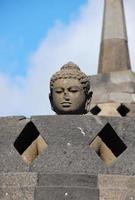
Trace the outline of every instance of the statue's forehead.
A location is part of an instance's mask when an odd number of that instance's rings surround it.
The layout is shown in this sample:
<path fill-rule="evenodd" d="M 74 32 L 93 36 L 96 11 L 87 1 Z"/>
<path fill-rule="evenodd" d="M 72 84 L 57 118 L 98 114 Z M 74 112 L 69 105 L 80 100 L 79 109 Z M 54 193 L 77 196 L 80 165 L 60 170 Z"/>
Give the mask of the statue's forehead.
<path fill-rule="evenodd" d="M 74 78 L 65 78 L 63 79 L 59 79 L 54 82 L 54 88 L 59 87 L 70 87 L 77 86 L 82 87 L 82 86 L 79 80 Z"/>

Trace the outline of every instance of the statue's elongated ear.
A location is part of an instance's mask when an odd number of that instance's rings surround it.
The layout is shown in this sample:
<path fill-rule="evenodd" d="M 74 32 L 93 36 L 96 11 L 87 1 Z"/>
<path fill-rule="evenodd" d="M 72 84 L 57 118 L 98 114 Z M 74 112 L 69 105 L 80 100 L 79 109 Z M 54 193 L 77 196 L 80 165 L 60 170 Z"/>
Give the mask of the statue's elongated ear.
<path fill-rule="evenodd" d="M 89 91 L 87 97 L 88 100 L 92 98 L 93 92 L 94 91 Z"/>
<path fill-rule="evenodd" d="M 54 112 L 53 103 L 53 99 L 51 91 L 49 94 L 49 98 L 51 106 L 51 108 Z"/>
<path fill-rule="evenodd" d="M 52 101 L 52 95 L 53 94 L 49 93 L 49 98 L 51 104 Z"/>
<path fill-rule="evenodd" d="M 92 91 L 89 91 L 87 95 L 86 103 L 85 105 L 85 109 L 88 113 L 90 110 L 90 106 L 93 93 Z"/>

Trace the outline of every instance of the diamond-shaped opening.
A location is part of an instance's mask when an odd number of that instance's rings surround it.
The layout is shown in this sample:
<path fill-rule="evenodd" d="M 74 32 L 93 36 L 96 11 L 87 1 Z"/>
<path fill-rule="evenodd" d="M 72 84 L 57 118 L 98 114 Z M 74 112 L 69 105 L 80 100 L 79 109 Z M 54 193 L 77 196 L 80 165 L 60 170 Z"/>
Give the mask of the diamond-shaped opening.
<path fill-rule="evenodd" d="M 108 122 L 95 138 L 90 145 L 91 148 L 95 150 L 99 157 L 104 161 L 106 165 L 108 165 L 112 164 L 113 161 L 117 159 L 117 157 L 121 155 L 126 149 L 127 147 L 109 123 Z"/>
<path fill-rule="evenodd" d="M 127 108 L 124 104 L 121 104 L 117 109 L 117 110 L 122 117 L 123 115 L 123 117 L 127 115 L 128 112 L 129 114 L 130 110 L 131 109 Z"/>
<path fill-rule="evenodd" d="M 47 144 L 43 138 L 41 136 L 38 130 L 34 124 L 33 122 L 28 122 L 17 138 L 14 143 L 14 146 L 19 153 L 22 157 L 24 161 L 28 164 L 31 164 L 32 162 L 39 154 L 41 152 L 45 149 L 46 149 L 48 145 Z"/>
<path fill-rule="evenodd" d="M 98 115 L 101 111 L 101 110 L 97 105 L 91 109 L 90 112 L 94 115 Z"/>

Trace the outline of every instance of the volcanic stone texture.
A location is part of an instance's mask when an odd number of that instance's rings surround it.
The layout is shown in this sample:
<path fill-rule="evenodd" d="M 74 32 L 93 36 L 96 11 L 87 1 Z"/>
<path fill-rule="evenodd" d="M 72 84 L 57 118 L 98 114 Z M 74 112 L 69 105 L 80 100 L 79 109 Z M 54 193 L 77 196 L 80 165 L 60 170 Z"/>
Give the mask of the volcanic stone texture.
<path fill-rule="evenodd" d="M 86 115 L 80 116 L 61 116 L 35 116 L 30 119 L 35 125 L 39 131 L 41 136 L 45 139 L 49 147 L 39 155 L 37 157 L 30 166 L 24 163 L 21 156 L 14 147 L 14 142 L 22 130 L 28 122 L 27 120 L 20 117 L 0 118 L 0 200 L 52 200 L 56 199 L 61 200 L 65 199 L 74 200 L 90 200 L 88 199 L 96 200 L 100 199 L 123 200 L 134 199 L 135 197 L 134 193 L 135 189 L 135 139 L 135 126 L 134 128 L 135 119 L 128 117 L 123 118 L 115 117 L 102 117 Z M 106 165 L 89 145 L 108 122 L 127 147 L 127 149 L 109 166 Z"/>
<path fill-rule="evenodd" d="M 129 54 L 127 41 L 123 39 L 106 39 L 101 42 L 101 47 L 100 51 L 101 51 L 100 55 L 99 64 L 99 68 L 98 73 L 107 73 L 115 71 L 119 71 L 131 69 L 130 64 Z"/>
<path fill-rule="evenodd" d="M 126 71 L 113 72 L 106 74 L 100 74 L 93 76 L 89 77 L 91 85 L 91 89 L 93 92 L 92 100 L 91 105 L 91 109 L 95 107 L 96 106 L 98 106 L 100 110 L 99 115 L 105 115 L 120 116 L 119 112 L 117 112 L 117 108 L 122 104 L 124 104 L 129 110 L 129 111 L 126 116 L 135 116 L 135 73 L 130 70 L 126 70 Z"/>
<path fill-rule="evenodd" d="M 123 0 L 105 0 L 104 14 L 103 23 L 102 34 L 102 38 L 100 52 L 99 62 L 98 73 L 110 73 L 108 72 L 127 70 L 131 68 L 130 63 L 129 52 L 128 47 L 127 36 L 125 18 L 124 13 Z"/>
<path fill-rule="evenodd" d="M 21 157 L 14 147 L 14 143 L 20 132 L 26 124 L 28 120 L 21 120 L 25 117 L 2 117 L 4 118 L 0 118 L 0 173 L 12 172 L 25 172 L 29 171 L 29 166 L 28 166 L 23 162 Z M 23 121 L 23 123 L 21 122 Z"/>

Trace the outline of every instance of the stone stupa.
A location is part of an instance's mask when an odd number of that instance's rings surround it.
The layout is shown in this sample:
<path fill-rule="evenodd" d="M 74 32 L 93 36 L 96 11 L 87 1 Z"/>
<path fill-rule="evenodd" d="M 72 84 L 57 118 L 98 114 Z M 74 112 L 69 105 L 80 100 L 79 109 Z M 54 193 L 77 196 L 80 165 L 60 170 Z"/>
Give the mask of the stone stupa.
<path fill-rule="evenodd" d="M 91 76 L 90 79 L 92 84 L 92 88 L 94 92 L 92 100 L 91 111 L 95 115 L 118 116 L 135 116 L 135 73 L 131 69 L 128 46 L 128 40 L 127 35 L 125 18 L 123 2 L 122 0 L 105 0 L 104 13 L 103 23 L 101 44 L 99 62 L 98 71 L 99 75 Z"/>

